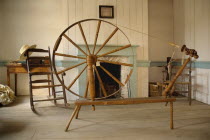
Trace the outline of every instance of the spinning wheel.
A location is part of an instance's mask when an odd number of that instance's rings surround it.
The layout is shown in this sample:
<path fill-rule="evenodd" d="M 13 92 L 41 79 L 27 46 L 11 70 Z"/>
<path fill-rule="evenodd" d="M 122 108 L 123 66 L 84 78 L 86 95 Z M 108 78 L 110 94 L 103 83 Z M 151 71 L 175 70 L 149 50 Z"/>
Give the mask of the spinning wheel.
<path fill-rule="evenodd" d="M 68 91 L 77 96 L 84 98 L 93 100 L 106 98 L 114 95 L 118 93 L 121 89 L 129 80 L 133 71 L 133 66 L 132 62 L 121 62 L 114 60 L 103 59 L 110 56 L 112 56 L 117 53 L 119 55 L 123 51 L 127 51 L 128 48 L 131 49 L 131 45 L 129 40 L 125 33 L 121 30 L 115 25 L 109 22 L 98 19 L 85 19 L 87 20 L 82 20 L 75 23 L 70 26 L 63 31 L 58 38 L 54 46 L 53 55 L 52 60 L 53 58 L 53 67 L 56 75 L 58 79 L 64 86 Z M 121 66 L 126 67 L 127 71 L 126 78 L 122 79 L 116 78 L 111 72 L 101 65 L 101 63 L 107 63 Z M 75 85 L 80 76 L 84 73 L 85 70 L 87 74 L 86 90 L 83 97 L 77 92 L 72 90 L 73 85 Z M 99 72 L 99 68 L 101 72 L 102 71 L 115 82 L 118 84 L 120 88 L 118 90 L 108 94 L 103 81 L 104 81 Z M 79 60 L 79 63 L 68 67 L 58 71 L 58 67 L 56 65 L 56 61 L 58 57 L 63 57 L 68 58 L 75 59 Z M 69 41 L 74 48 L 83 55 L 77 55 L 79 54 L 74 55 L 59 53 L 59 48 L 63 47 L 60 45 L 63 40 Z M 81 38 L 83 39 L 83 43 L 86 46 L 82 48 L 77 42 L 69 37 L 68 34 L 71 29 L 77 29 L 76 31 L 80 32 Z M 119 47 L 113 47 L 107 46 L 108 42 L 115 36 L 119 36 L 120 35 L 124 37 L 123 42 L 128 42 L 123 44 Z M 71 78 L 71 82 L 67 84 L 68 83 L 62 83 L 62 80 L 60 76 L 63 73 L 82 66 L 83 66 L 82 70 L 76 74 L 72 74 L 66 75 L 66 78 Z M 98 39 L 103 26 L 109 27 L 106 29 L 114 29 L 108 33 L 108 37 L 105 39 L 104 38 L 99 41 L 103 42 L 99 45 L 97 42 Z M 87 35 L 87 31 L 84 30 L 84 27 L 88 27 L 86 25 L 96 25 L 93 35 L 89 34 L 89 38 L 94 36 L 93 42 L 88 43 Z M 98 79 L 103 95 L 102 97 L 96 98 L 95 83 L 95 79 Z M 109 49 L 104 49 L 107 47 Z"/>

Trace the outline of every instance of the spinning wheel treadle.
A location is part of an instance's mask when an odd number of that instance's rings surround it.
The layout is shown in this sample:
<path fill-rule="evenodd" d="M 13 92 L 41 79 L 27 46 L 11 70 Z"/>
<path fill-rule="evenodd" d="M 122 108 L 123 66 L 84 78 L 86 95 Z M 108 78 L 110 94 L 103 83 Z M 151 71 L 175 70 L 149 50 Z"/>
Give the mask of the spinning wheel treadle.
<path fill-rule="evenodd" d="M 77 96 L 93 100 L 97 99 L 106 98 L 114 95 L 119 92 L 121 88 L 113 93 L 112 93 L 108 95 L 103 82 L 104 79 L 102 79 L 100 74 L 98 71 L 97 67 L 101 69 L 102 70 L 118 84 L 119 84 L 119 87 L 123 87 L 128 81 L 133 71 L 133 64 L 115 61 L 105 60 L 102 59 L 102 57 L 106 57 L 111 55 L 114 53 L 118 53 L 121 51 L 131 47 L 130 41 L 129 40 L 127 36 L 115 25 L 106 21 L 105 21 L 98 19 L 85 19 L 87 20 L 82 20 L 75 23 L 70 26 L 63 31 L 58 38 L 55 44 L 53 52 L 53 67 L 56 75 L 58 79 L 64 86 L 68 91 Z M 100 67 L 96 66 L 96 63 L 106 63 L 124 66 L 129 68 L 130 69 L 126 79 L 123 82 L 122 79 L 118 79 L 110 72 L 107 69 L 100 65 Z M 82 60 L 81 63 L 68 67 L 62 70 L 58 71 L 55 62 L 56 62 L 56 58 L 57 56 L 64 57 L 75 58 L 79 60 Z M 83 56 L 58 53 L 58 49 L 62 40 L 66 40 L 65 39 L 69 41 L 77 50 L 83 54 Z M 110 50 L 110 48 L 107 50 L 104 49 L 110 40 L 116 33 L 120 33 L 122 35 L 126 38 L 128 43 L 117 48 Z M 72 87 L 82 74 L 86 70 L 87 74 L 87 78 L 86 89 L 84 96 L 82 96 L 71 89 Z M 88 22 L 95 22 L 97 26 L 96 31 L 93 36 L 94 36 L 94 38 L 93 47 L 91 48 L 87 40 L 85 35 L 85 31 L 83 28 L 82 24 L 84 24 Z M 77 68 L 82 65 L 85 65 L 79 74 L 75 77 L 74 78 L 70 84 L 62 83 L 62 81 L 59 75 L 63 73 L 64 72 Z M 84 49 L 74 41 L 67 35 L 67 32 L 73 28 L 78 28 L 78 30 L 81 34 L 82 39 L 84 40 L 85 48 L 86 49 Z M 101 27 L 102 24 L 107 25 L 113 28 L 113 31 L 109 34 L 108 38 L 105 39 L 101 45 L 97 45 L 97 41 L 100 34 Z M 97 77 L 100 86 L 104 97 L 96 98 L 95 87 L 95 78 Z M 75 75 L 66 75 L 67 78 L 74 76 Z"/>

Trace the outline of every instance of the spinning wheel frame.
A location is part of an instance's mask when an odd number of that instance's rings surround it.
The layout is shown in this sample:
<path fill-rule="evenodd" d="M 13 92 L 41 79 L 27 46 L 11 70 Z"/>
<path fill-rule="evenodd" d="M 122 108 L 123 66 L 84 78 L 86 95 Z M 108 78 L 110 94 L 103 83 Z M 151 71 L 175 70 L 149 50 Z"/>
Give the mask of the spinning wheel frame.
<path fill-rule="evenodd" d="M 107 21 L 102 20 L 98 19 L 85 19 L 87 20 L 82 20 L 75 23 L 70 26 L 63 31 L 58 38 L 55 44 L 53 51 L 52 61 L 53 63 L 53 68 L 57 77 L 61 84 L 63 84 L 66 89 L 73 94 L 79 97 L 88 99 L 90 98 L 87 98 L 88 91 L 90 91 L 90 94 L 91 100 L 108 98 L 114 95 L 120 91 L 122 87 L 121 86 L 124 86 L 130 78 L 133 71 L 133 64 L 103 60 L 99 57 L 103 57 L 108 55 L 131 47 L 131 45 L 130 41 L 123 31 L 120 29 L 115 25 Z M 107 93 L 102 80 L 96 67 L 96 62 L 100 62 L 113 64 L 120 65 L 128 67 L 131 67 L 131 69 L 124 83 L 124 84 L 114 76 L 107 70 L 104 67 L 100 66 L 100 68 L 116 82 L 120 85 L 120 89 L 111 94 L 107 96 Z M 128 44 L 124 46 L 118 48 L 104 53 L 99 55 L 98 53 L 104 48 L 109 41 L 115 34 L 119 30 L 126 38 L 128 42 Z M 91 51 L 87 42 L 81 23 L 86 22 L 88 21 L 98 21 L 93 47 L 93 50 Z M 60 71 L 57 71 L 55 63 L 55 56 L 60 56 L 74 58 L 83 59 L 87 61 L 85 61 L 73 66 L 64 69 Z M 62 41 L 62 37 L 66 38 L 75 47 L 82 53 L 84 54 L 84 57 L 76 56 L 67 54 L 59 53 L 55 52 L 57 51 L 61 41 Z M 87 63 L 85 67 L 82 70 L 73 80 L 69 86 L 67 86 L 63 83 L 62 82 L 58 74 L 62 74 L 66 71 L 70 70 L 86 63 Z M 84 95 L 85 96 L 82 96 L 76 93 L 70 89 L 86 69 L 87 69 L 88 81 L 87 79 L 86 89 Z M 100 45 L 99 49 L 96 49 L 96 46 L 98 37 L 100 30 L 101 24 L 102 22 L 114 26 L 115 28 L 102 45 Z M 65 34 L 67 31 L 78 24 L 78 26 L 85 44 L 85 47 L 87 51 L 87 53 L 69 37 Z M 99 98 L 95 98 L 95 85 L 94 70 L 97 78 L 98 78 L 104 97 Z"/>

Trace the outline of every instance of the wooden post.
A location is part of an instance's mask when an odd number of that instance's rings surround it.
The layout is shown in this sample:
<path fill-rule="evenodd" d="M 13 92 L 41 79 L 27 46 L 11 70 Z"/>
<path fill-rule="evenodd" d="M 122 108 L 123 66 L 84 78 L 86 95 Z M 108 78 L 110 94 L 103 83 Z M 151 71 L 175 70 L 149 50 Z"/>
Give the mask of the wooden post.
<path fill-rule="evenodd" d="M 7 84 L 10 88 L 10 74 L 8 66 L 7 69 Z"/>
<path fill-rule="evenodd" d="M 49 94 L 49 98 L 51 95 L 50 91 L 51 93 L 50 86 L 48 89 Z M 50 80 L 50 76 L 48 74 L 47 76 L 48 80 L 49 80 Z M 48 87 L 50 84 L 50 82 L 48 81 Z"/>
<path fill-rule="evenodd" d="M 94 56 L 93 55 L 89 55 L 88 57 L 87 55 L 87 60 L 88 68 L 87 72 L 89 84 L 89 91 L 91 100 L 93 101 L 95 97 L 95 82 L 93 70 L 93 65 L 95 61 L 96 61 Z"/>
<path fill-rule="evenodd" d="M 79 106 L 78 109 L 77 113 L 76 114 L 75 119 L 78 119 L 80 108 L 81 110 L 81 105 L 77 105 Z"/>
<path fill-rule="evenodd" d="M 184 63 L 180 69 L 178 71 L 172 80 L 172 82 L 171 80 L 168 86 L 163 92 L 162 94 L 163 96 L 167 96 L 167 94 L 173 86 L 177 79 L 183 71 L 186 66 L 191 59 L 190 56 Z"/>
<path fill-rule="evenodd" d="M 191 105 L 192 97 L 191 99 L 192 91 L 192 87 L 191 89 L 192 83 L 191 75 L 192 69 L 191 68 L 192 62 L 190 62 L 189 73 L 189 80 L 188 89 L 188 93 L 189 105 Z"/>
<path fill-rule="evenodd" d="M 173 129 L 173 102 L 170 102 L 170 128 Z"/>
<path fill-rule="evenodd" d="M 66 127 L 65 131 L 67 132 L 71 122 L 73 119 L 79 108 L 79 105 L 77 105 L 74 110 L 71 117 L 70 118 L 70 119 Z"/>
<path fill-rule="evenodd" d="M 15 78 L 15 96 L 17 96 L 17 74 L 16 73 L 14 74 Z"/>

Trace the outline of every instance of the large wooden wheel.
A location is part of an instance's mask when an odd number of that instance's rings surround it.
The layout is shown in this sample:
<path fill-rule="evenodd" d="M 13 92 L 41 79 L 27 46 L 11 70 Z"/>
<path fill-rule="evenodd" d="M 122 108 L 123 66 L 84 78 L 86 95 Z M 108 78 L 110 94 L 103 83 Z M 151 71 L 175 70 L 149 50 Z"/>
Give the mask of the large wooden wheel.
<path fill-rule="evenodd" d="M 126 85 L 130 78 L 133 71 L 133 62 L 125 62 L 112 60 L 102 59 L 104 58 L 112 56 L 117 53 L 118 54 L 123 51 L 125 52 L 128 49 L 132 49 L 130 42 L 128 38 L 122 30 L 121 30 L 115 25 L 109 22 L 98 19 L 85 19 L 87 20 L 82 20 L 75 23 L 70 26 L 63 31 L 58 38 L 54 46 L 52 60 L 53 58 L 53 67 L 56 75 L 58 79 L 64 86 L 68 91 L 77 96 L 93 100 L 106 98 L 112 96 L 116 94 L 120 91 L 122 87 Z M 125 79 L 123 80 L 115 77 L 113 74 L 99 63 L 107 63 L 116 65 L 120 65 L 129 69 Z M 99 73 L 99 69 L 105 73 L 118 84 L 120 88 L 116 91 L 112 93 L 107 94 L 107 91 L 103 82 L 104 80 Z M 85 92 L 83 96 L 76 92 L 71 89 L 72 87 L 83 73 L 86 71 L 87 76 L 87 80 L 86 85 L 81 88 L 85 88 Z M 61 42 L 65 40 L 70 42 L 72 46 L 76 48 L 78 52 L 83 55 L 72 55 L 65 53 L 59 53 L 60 45 L 62 48 Z M 56 61 L 58 57 L 62 57 L 66 58 L 76 59 L 78 63 L 62 69 L 63 70 L 58 70 L 58 67 L 56 65 Z M 84 25 L 89 22 L 90 25 L 96 25 L 95 30 L 93 35 L 94 37 L 92 44 L 88 42 L 85 34 Z M 118 47 L 109 47 L 109 49 L 105 49 L 108 43 L 114 36 L 118 36 L 120 33 L 124 38 L 123 42 L 128 41 L 122 45 L 115 45 Z M 85 47 L 81 47 L 81 45 L 71 38 L 68 34 L 71 29 L 76 29 L 76 27 L 84 42 Z M 99 38 L 102 25 L 109 25 L 106 26 L 113 29 L 106 38 L 102 37 L 105 40 L 100 44 L 97 43 L 98 38 Z M 61 74 L 76 68 L 82 67 L 80 73 L 79 71 L 77 75 L 73 74 L 66 75 L 66 78 L 71 78 L 72 79 L 70 83 L 62 83 Z M 96 99 L 95 82 L 96 77 L 99 82 L 100 88 L 102 90 L 103 96 Z"/>

